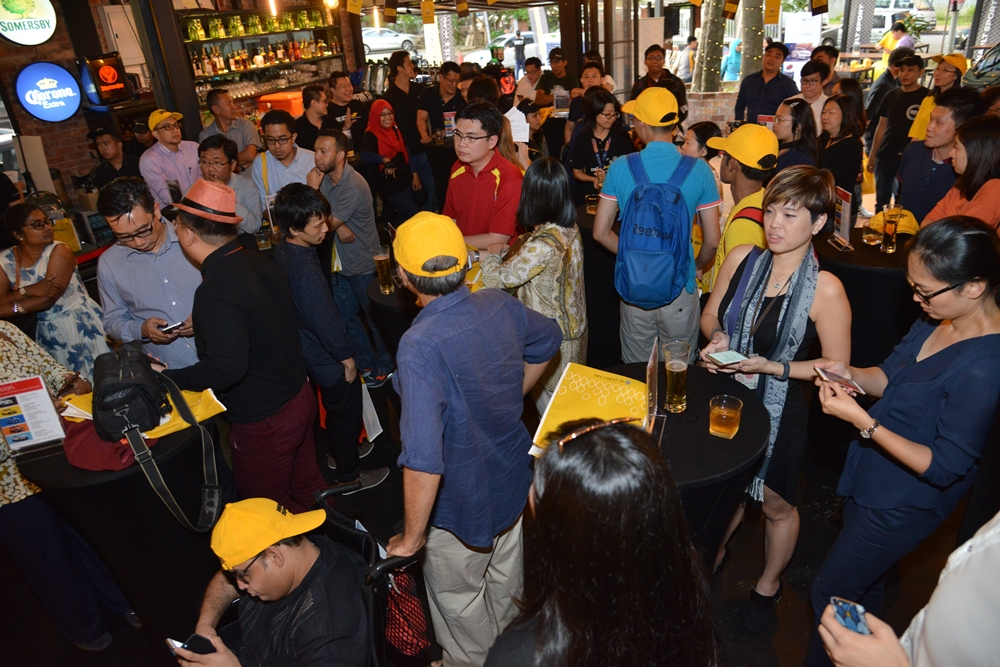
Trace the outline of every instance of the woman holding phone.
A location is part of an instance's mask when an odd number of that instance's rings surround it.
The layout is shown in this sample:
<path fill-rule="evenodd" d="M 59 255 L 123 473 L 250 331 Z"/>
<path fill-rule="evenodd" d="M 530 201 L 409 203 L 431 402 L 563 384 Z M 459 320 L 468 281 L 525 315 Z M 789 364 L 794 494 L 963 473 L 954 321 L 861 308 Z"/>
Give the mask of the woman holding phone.
<path fill-rule="evenodd" d="M 743 625 L 750 632 L 763 632 L 771 623 L 782 592 L 781 576 L 795 549 L 799 531 L 799 515 L 796 508 L 797 481 L 805 458 L 808 408 L 803 383 L 814 380 L 816 360 L 810 358 L 810 346 L 818 338 L 824 359 L 849 360 L 851 312 L 844 288 L 836 277 L 820 269 L 811 242 L 835 211 L 834 177 L 827 171 L 804 165 L 795 165 L 774 176 L 763 197 L 766 251 L 750 245 L 736 247 L 726 257 L 701 318 L 701 328 L 709 343 L 700 354 L 711 372 L 737 373 L 736 379 L 756 391 L 769 413 L 771 428 L 766 455 L 747 492 L 753 502 L 761 504 L 765 518 L 765 568 L 750 595 L 752 601 Z M 729 349 L 748 357 L 727 367 L 714 364 L 708 356 Z M 725 544 L 743 518 L 743 504 L 734 515 L 715 562 L 719 570 L 725 557 Z"/>
<path fill-rule="evenodd" d="M 907 279 L 926 316 L 918 321 L 881 366 L 862 369 L 831 361 L 818 363 L 817 367 L 857 382 L 866 393 L 881 399 L 866 411 L 839 382 L 822 382 L 819 391 L 823 411 L 851 423 L 860 433 L 851 445 L 837 491 L 844 499 L 844 527 L 813 582 L 811 596 L 817 624 L 832 595 L 859 602 L 876 615 L 881 615 L 885 572 L 938 528 L 973 484 L 1000 393 L 1000 240 L 995 231 L 977 219 L 957 215 L 921 229 L 911 243 Z M 812 666 L 831 664 L 815 629 L 805 664 Z"/>

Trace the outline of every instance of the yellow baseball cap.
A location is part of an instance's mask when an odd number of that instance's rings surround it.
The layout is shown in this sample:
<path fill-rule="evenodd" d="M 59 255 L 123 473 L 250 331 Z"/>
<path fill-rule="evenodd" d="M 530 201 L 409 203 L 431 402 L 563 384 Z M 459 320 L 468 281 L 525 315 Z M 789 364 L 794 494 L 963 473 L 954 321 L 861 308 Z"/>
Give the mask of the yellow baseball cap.
<path fill-rule="evenodd" d="M 148 121 L 148 126 L 150 130 L 155 130 L 159 124 L 165 121 L 170 120 L 180 121 L 183 117 L 183 115 L 177 112 L 171 112 L 164 109 L 158 109 L 150 114 Z"/>
<path fill-rule="evenodd" d="M 756 124 L 743 124 L 725 138 L 719 137 L 710 138 L 706 143 L 709 147 L 723 151 L 742 164 L 751 168 L 766 170 L 776 167 L 779 148 L 778 140 L 775 134 L 764 126 Z"/>
<path fill-rule="evenodd" d="M 651 87 L 642 92 L 636 99 L 626 102 L 622 107 L 622 112 L 631 114 L 644 123 L 651 126 L 662 127 L 673 125 L 679 122 L 678 105 L 676 98 L 668 89 L 659 87 Z"/>
<path fill-rule="evenodd" d="M 468 258 L 468 250 L 462 233 L 452 219 L 446 216 L 425 211 L 417 214 L 405 222 L 398 228 L 393 246 L 397 263 L 409 273 L 414 275 L 434 278 L 447 276 L 461 271 L 466 265 Z M 438 256 L 452 256 L 458 260 L 458 265 L 436 272 L 422 270 L 425 261 Z"/>
<path fill-rule="evenodd" d="M 958 69 L 961 76 L 965 74 L 968 68 L 968 61 L 964 54 L 956 52 L 946 55 L 938 55 L 932 56 L 931 60 L 937 63 L 946 62 Z"/>
<path fill-rule="evenodd" d="M 261 553 L 268 547 L 284 539 L 309 532 L 322 524 L 327 516 L 323 509 L 293 514 L 273 500 L 262 498 L 253 498 L 226 505 L 212 533 L 210 546 L 221 561 L 224 569 L 229 570 Z"/>

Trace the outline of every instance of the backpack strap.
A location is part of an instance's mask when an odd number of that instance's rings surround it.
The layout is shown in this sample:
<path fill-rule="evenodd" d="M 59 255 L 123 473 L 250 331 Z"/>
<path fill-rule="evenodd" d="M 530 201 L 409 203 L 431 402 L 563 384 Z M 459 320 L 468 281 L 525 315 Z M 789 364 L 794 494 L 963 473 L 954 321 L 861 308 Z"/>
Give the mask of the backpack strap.
<path fill-rule="evenodd" d="M 696 159 L 689 156 L 682 156 L 681 160 L 666 185 L 679 189 L 696 164 Z"/>
<path fill-rule="evenodd" d="M 627 161 L 637 188 L 650 183 L 649 179 L 641 159 L 640 152 L 635 152 L 627 155 Z"/>

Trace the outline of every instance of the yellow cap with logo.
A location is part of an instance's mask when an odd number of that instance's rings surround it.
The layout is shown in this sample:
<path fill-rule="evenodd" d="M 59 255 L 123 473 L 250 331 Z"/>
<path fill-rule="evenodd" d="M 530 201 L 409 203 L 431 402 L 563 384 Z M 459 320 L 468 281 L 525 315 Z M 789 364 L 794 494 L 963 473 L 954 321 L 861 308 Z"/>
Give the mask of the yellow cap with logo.
<path fill-rule="evenodd" d="M 447 276 L 461 271 L 466 265 L 468 258 L 468 250 L 462 233 L 452 219 L 443 215 L 423 211 L 410 218 L 398 228 L 393 245 L 396 262 L 409 273 L 414 275 L 433 278 Z M 458 261 L 457 265 L 438 271 L 425 271 L 422 267 L 428 260 L 438 256 L 454 256 Z"/>
<path fill-rule="evenodd" d="M 210 547 L 220 559 L 224 569 L 229 570 L 261 553 L 268 547 L 284 539 L 306 533 L 320 526 L 326 518 L 326 513 L 323 509 L 293 514 L 273 500 L 262 498 L 253 498 L 226 505 L 212 533 Z"/>
<path fill-rule="evenodd" d="M 148 126 L 150 130 L 156 130 L 158 125 L 168 120 L 180 121 L 183 117 L 183 115 L 177 112 L 171 112 L 164 109 L 158 109 L 150 114 L 148 121 Z"/>
<path fill-rule="evenodd" d="M 622 107 L 621 112 L 631 114 L 644 123 L 651 126 L 662 127 L 676 124 L 679 120 L 679 107 L 675 96 L 667 88 L 651 87 L 642 92 L 636 99 L 625 103 Z"/>
<path fill-rule="evenodd" d="M 740 163 L 751 168 L 763 170 L 773 169 L 776 165 L 779 148 L 779 143 L 775 134 L 765 126 L 751 123 L 741 125 L 726 138 L 718 137 L 711 138 L 706 142 L 707 146 L 724 152 Z"/>

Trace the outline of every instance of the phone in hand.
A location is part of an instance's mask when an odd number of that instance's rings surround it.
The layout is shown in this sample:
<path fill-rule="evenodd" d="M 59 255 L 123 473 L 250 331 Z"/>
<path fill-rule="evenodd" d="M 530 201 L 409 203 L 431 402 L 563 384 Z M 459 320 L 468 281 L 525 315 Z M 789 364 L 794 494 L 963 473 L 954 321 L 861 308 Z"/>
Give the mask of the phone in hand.
<path fill-rule="evenodd" d="M 841 625 L 857 633 L 862 634 L 870 635 L 871 633 L 866 620 L 864 607 L 861 605 L 836 596 L 830 597 L 830 603 L 833 608 L 835 617 Z"/>
<path fill-rule="evenodd" d="M 706 356 L 716 365 L 723 367 L 736 364 L 749 358 L 734 350 L 728 350 L 726 351 L 708 353 Z"/>
<path fill-rule="evenodd" d="M 193 632 L 183 644 L 177 640 L 168 638 L 167 641 L 171 648 L 183 648 L 194 653 L 203 655 L 216 652 L 215 647 L 210 640 L 203 636 Z"/>
<path fill-rule="evenodd" d="M 835 382 L 862 395 L 866 395 L 866 393 L 857 382 L 853 380 L 823 369 L 814 365 L 814 369 L 822 380 L 826 382 Z"/>
<path fill-rule="evenodd" d="M 166 325 L 160 328 L 162 333 L 170 333 L 184 325 L 184 321 L 180 321 L 175 323 Z"/>

